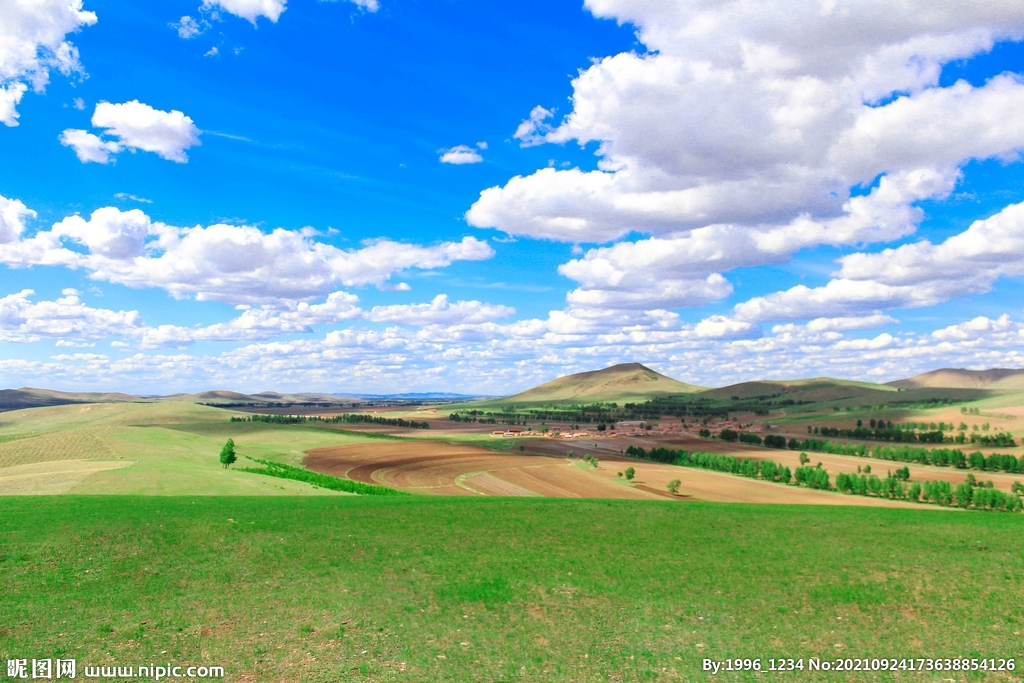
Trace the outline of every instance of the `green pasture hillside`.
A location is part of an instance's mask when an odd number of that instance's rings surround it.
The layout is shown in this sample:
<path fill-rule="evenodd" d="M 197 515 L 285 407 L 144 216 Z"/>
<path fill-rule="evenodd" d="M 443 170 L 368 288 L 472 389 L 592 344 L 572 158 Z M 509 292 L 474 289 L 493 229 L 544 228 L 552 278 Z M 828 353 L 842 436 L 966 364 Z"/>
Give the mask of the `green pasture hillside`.
<path fill-rule="evenodd" d="M 0 508 L 0 658 L 75 658 L 79 665 L 165 663 L 224 666 L 227 681 L 432 681 L 809 681 L 1019 681 L 1024 613 L 1024 546 L 1017 542 L 1024 527 L 1020 515 L 864 508 L 523 499 L 167 497 L 64 497 L 7 499 Z M 772 658 L 1016 658 L 1014 672 L 866 672 L 705 673 L 702 659 L 759 658 L 764 669 Z"/>
<path fill-rule="evenodd" d="M 1017 392 L 1024 391 L 1024 369 L 1011 369 L 999 368 L 979 371 L 947 368 L 929 372 L 906 379 L 890 382 L 889 386 L 901 388 L 945 388 L 982 389 L 999 393 Z"/>
<path fill-rule="evenodd" d="M 75 404 L 0 413 L 0 473 L 11 467 L 42 464 L 54 461 L 81 460 L 112 462 L 120 466 L 98 472 L 67 488 L 67 493 L 183 495 L 226 495 L 337 494 L 302 483 L 259 476 L 221 467 L 217 455 L 228 438 L 235 440 L 239 455 L 299 465 L 305 449 L 359 442 L 365 438 L 338 430 L 292 425 L 280 425 L 256 422 L 230 422 L 231 411 L 183 402 L 137 403 Z"/>
<path fill-rule="evenodd" d="M 603 402 L 643 402 L 659 396 L 679 394 L 691 394 L 702 391 L 703 387 L 684 383 L 661 374 L 639 363 L 626 363 L 599 370 L 564 376 L 508 397 L 460 404 L 456 408 L 469 407 L 483 409 L 505 406 L 585 404 Z"/>

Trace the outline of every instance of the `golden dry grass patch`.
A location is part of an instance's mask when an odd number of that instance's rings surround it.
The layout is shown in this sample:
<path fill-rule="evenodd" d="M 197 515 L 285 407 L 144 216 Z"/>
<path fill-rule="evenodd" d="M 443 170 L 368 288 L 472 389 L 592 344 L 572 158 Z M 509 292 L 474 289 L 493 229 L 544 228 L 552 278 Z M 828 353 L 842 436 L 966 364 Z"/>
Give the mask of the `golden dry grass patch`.
<path fill-rule="evenodd" d="M 49 495 L 65 493 L 88 477 L 100 471 L 123 468 L 133 465 L 134 461 L 117 460 L 113 461 L 91 460 L 61 460 L 17 465 L 0 469 L 0 495 Z"/>
<path fill-rule="evenodd" d="M 0 443 L 0 468 L 4 468 L 35 463 L 65 460 L 86 460 L 117 459 L 117 455 L 112 447 L 103 439 L 103 434 L 108 430 L 65 430 L 17 440 Z"/>

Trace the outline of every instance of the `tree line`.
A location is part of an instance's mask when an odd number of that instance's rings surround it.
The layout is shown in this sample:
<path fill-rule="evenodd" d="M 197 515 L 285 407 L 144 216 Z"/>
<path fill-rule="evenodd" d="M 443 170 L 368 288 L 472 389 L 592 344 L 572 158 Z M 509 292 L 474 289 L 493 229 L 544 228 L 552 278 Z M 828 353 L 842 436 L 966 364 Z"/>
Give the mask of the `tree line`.
<path fill-rule="evenodd" d="M 885 445 L 870 446 L 866 444 L 838 442 L 828 440 L 791 438 L 787 443 L 783 436 L 768 435 L 761 439 L 757 435 L 740 433 L 724 428 L 718 435 L 722 441 L 762 444 L 768 447 L 842 455 L 846 455 L 945 467 L 949 466 L 961 469 L 976 469 L 984 471 L 1024 472 L 1024 454 L 1019 459 L 1011 454 L 995 453 L 987 457 L 980 450 L 967 454 L 959 449 Z M 700 436 L 710 436 L 710 431 L 702 430 Z"/>
<path fill-rule="evenodd" d="M 240 471 L 305 482 L 321 488 L 363 495 L 411 495 L 407 493 L 389 488 L 336 477 L 276 462 L 253 458 L 245 457 L 249 460 L 264 465 L 264 468 L 243 467 L 236 470 Z"/>
<path fill-rule="evenodd" d="M 1018 512 L 1024 509 L 1018 490 L 1024 493 L 1024 487 L 1016 484 L 1013 493 L 1007 494 L 992 487 L 991 482 L 985 485 L 978 484 L 970 474 L 968 481 L 953 488 L 948 481 L 910 481 L 908 467 L 889 473 L 884 479 L 870 473 L 870 467 L 863 473 L 838 474 L 833 485 L 827 472 L 820 463 L 816 466 L 801 465 L 794 470 L 769 460 L 755 460 L 722 454 L 683 451 L 657 447 L 648 450 L 632 445 L 624 452 L 628 457 L 686 467 L 695 467 L 784 484 L 789 484 L 827 491 L 837 491 L 850 494 L 976 509 Z M 806 461 L 806 455 L 801 453 L 801 463 Z"/>
<path fill-rule="evenodd" d="M 298 424 L 315 422 L 329 424 L 347 424 L 364 423 L 420 429 L 430 429 L 430 424 L 425 421 L 406 420 L 401 418 L 387 418 L 363 413 L 334 415 L 330 417 L 295 415 L 254 414 L 246 417 L 231 416 L 230 422 L 260 422 L 276 424 Z"/>

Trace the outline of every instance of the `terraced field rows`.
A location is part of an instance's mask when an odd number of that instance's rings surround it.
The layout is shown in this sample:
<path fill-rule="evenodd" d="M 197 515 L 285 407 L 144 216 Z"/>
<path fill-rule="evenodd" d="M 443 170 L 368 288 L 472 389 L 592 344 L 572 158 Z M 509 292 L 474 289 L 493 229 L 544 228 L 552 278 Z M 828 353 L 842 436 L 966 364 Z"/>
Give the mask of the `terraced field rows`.
<path fill-rule="evenodd" d="M 68 430 L 0 443 L 0 468 L 42 462 L 65 460 L 77 460 L 116 459 L 116 452 L 102 437 L 108 430 Z"/>

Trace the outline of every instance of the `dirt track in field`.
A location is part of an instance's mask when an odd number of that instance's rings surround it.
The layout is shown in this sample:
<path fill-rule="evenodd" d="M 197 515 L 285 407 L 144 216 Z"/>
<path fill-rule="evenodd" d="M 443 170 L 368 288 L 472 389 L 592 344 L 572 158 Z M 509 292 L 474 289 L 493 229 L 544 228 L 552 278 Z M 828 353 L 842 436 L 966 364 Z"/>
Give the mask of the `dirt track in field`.
<path fill-rule="evenodd" d="M 472 495 L 572 497 L 662 500 L 683 499 L 723 502 L 850 505 L 923 508 L 918 505 L 806 489 L 749 479 L 728 474 L 626 459 L 602 453 L 600 465 L 596 470 L 560 455 L 510 455 L 475 446 L 451 444 L 435 441 L 366 443 L 309 450 L 304 461 L 306 467 L 319 472 L 418 493 L 445 495 Z M 636 478 L 631 486 L 616 475 L 631 466 L 636 470 Z M 667 483 L 673 479 L 681 480 L 680 496 L 667 494 Z M 548 445 L 539 440 L 532 448 Z"/>

